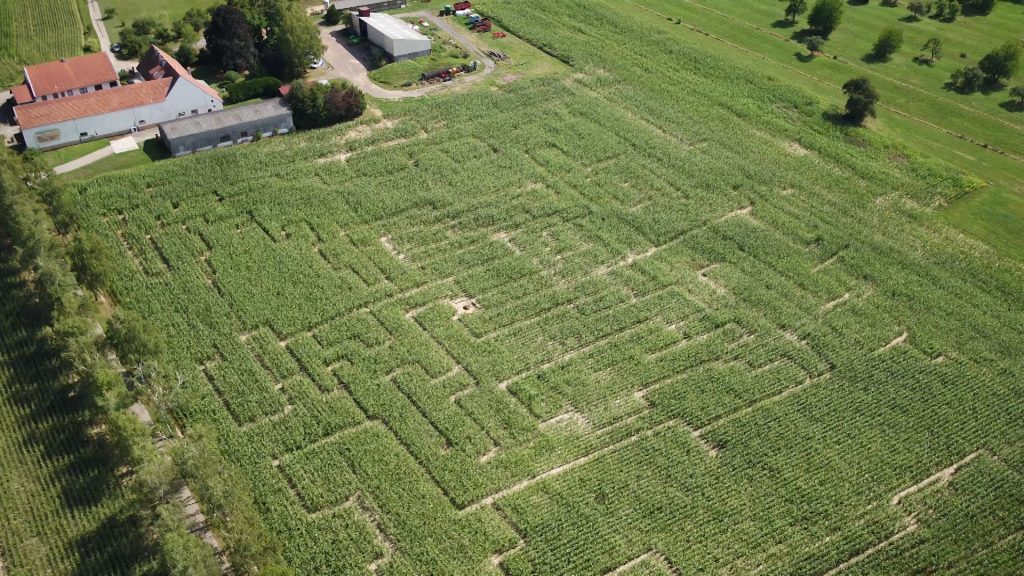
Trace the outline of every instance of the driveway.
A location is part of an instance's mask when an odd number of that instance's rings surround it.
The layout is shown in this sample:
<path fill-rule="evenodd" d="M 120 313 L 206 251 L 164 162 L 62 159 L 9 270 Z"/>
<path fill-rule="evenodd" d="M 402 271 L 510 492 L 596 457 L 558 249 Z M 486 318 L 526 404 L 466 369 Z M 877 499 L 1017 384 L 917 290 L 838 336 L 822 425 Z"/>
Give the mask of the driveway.
<path fill-rule="evenodd" d="M 118 70 L 138 67 L 138 62 L 130 60 L 121 60 L 116 57 L 110 49 L 111 44 L 109 36 L 106 29 L 101 7 L 99 5 L 98 0 L 88 0 L 88 7 L 93 26 L 99 41 L 101 51 L 107 54 L 115 70 Z"/>
<path fill-rule="evenodd" d="M 368 94 L 380 99 L 391 100 L 419 97 L 441 90 L 453 85 L 459 87 L 479 82 L 482 77 L 495 69 L 495 63 L 474 45 L 468 36 L 468 32 L 460 29 L 426 11 L 418 11 L 401 15 L 426 19 L 451 36 L 466 48 L 483 66 L 482 72 L 462 76 L 453 82 L 429 85 L 407 90 L 392 90 L 381 87 L 371 81 L 368 76 L 368 60 L 364 45 L 350 47 L 341 31 L 344 26 L 320 27 L 321 41 L 325 47 L 324 60 L 331 69 L 325 75 L 330 78 L 342 78 L 350 82 Z"/>
<path fill-rule="evenodd" d="M 115 154 L 140 148 L 144 141 L 158 136 L 158 128 L 149 128 L 149 129 L 114 139 L 117 140 L 128 138 L 134 140 L 135 147 L 123 147 L 119 152 L 114 145 L 110 145 L 53 168 L 54 174 L 63 174 L 94 163 Z"/>

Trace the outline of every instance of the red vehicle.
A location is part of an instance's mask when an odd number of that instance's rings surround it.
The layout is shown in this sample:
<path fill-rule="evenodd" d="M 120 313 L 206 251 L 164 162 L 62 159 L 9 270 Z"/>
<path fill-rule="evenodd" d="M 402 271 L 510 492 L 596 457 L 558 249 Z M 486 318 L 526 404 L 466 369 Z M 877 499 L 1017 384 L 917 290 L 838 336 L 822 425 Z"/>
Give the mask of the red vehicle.
<path fill-rule="evenodd" d="M 467 1 L 462 1 L 460 2 L 456 2 L 453 6 L 454 10 L 458 11 L 470 9 L 472 6 L 471 2 Z"/>

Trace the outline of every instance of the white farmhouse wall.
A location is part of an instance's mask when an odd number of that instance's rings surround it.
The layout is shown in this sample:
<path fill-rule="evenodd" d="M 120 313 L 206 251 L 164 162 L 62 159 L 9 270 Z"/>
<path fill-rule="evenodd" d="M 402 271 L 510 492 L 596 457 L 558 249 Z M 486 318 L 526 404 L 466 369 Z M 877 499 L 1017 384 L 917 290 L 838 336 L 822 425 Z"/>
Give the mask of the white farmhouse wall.
<path fill-rule="evenodd" d="M 82 90 L 85 90 L 84 94 L 96 92 L 95 85 L 89 85 L 64 92 L 64 96 L 60 96 L 60 93 L 56 93 L 40 94 L 36 96 L 34 101 L 44 101 L 42 97 L 45 97 L 45 101 L 50 101 L 63 98 L 78 96 L 83 94 Z M 116 84 L 112 88 L 107 81 L 100 84 L 101 88 L 99 91 L 119 88 L 120 86 Z"/>
<path fill-rule="evenodd" d="M 97 138 L 130 132 L 135 128 L 140 130 L 154 127 L 160 123 L 189 115 L 195 110 L 200 114 L 223 109 L 222 103 L 186 80 L 178 79 L 174 83 L 166 99 L 159 103 L 61 122 L 23 130 L 23 135 L 27 148 L 50 148 L 77 143 Z"/>

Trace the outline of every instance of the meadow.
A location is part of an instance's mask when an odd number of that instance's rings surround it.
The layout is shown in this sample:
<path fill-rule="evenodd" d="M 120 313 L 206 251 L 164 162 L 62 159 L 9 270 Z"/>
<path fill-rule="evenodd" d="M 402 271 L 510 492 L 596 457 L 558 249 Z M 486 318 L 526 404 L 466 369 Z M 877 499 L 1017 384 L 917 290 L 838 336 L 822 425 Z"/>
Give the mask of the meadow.
<path fill-rule="evenodd" d="M 115 42 L 121 28 L 135 20 L 146 17 L 155 19 L 171 24 L 183 17 L 188 10 L 194 8 L 207 8 L 220 2 L 213 0 L 171 0 L 155 3 L 149 0 L 100 0 L 100 5 L 104 9 L 112 8 L 116 11 L 113 17 L 105 21 L 105 25 L 110 36 Z"/>
<path fill-rule="evenodd" d="M 90 44 L 93 49 L 98 49 L 84 0 L 8 0 L 0 4 L 0 87 L 4 88 L 22 81 L 22 66 L 81 54 L 85 45 Z"/>
<path fill-rule="evenodd" d="M 407 101 L 385 103 L 353 124 L 160 162 L 75 183 L 70 194 L 83 211 L 80 226 L 99 235 L 118 257 L 110 294 L 119 306 L 140 313 L 167 339 L 164 366 L 180 385 L 173 410 L 183 432 L 212 426 L 223 457 L 251 483 L 253 504 L 297 574 L 786 574 L 1009 573 L 1020 570 L 1024 539 L 1024 291 L 1024 266 L 950 226 L 936 209 L 977 189 L 979 180 L 902 143 L 887 132 L 835 125 L 817 95 L 674 21 L 614 0 L 486 0 L 481 7 L 504 27 L 572 67 L 565 72 Z"/>

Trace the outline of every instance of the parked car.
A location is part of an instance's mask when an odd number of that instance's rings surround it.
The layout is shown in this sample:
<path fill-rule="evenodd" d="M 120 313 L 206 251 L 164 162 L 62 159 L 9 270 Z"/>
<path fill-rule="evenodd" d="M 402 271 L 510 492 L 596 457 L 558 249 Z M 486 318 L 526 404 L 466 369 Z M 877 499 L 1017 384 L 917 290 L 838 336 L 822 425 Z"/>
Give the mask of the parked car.
<path fill-rule="evenodd" d="M 111 51 L 116 53 L 120 52 L 120 48 L 121 48 L 119 43 L 115 43 L 111 45 Z"/>
<path fill-rule="evenodd" d="M 323 58 L 311 58 L 311 62 L 310 67 L 312 69 L 318 69 L 322 67 L 325 63 Z"/>

